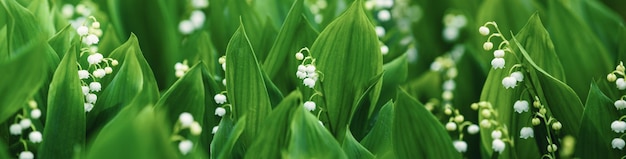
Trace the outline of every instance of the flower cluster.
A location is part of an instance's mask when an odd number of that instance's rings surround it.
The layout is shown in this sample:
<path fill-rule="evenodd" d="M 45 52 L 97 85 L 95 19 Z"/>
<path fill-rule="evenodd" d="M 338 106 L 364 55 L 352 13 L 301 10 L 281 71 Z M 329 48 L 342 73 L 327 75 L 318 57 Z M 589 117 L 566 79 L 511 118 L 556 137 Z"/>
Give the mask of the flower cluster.
<path fill-rule="evenodd" d="M 98 50 L 98 36 L 93 32 L 101 32 L 100 28 L 100 24 L 95 17 L 91 16 L 90 15 L 89 20 L 84 21 L 76 30 L 85 46 L 81 48 L 80 57 L 87 55 L 86 61 L 87 67 L 83 67 L 79 61 L 78 66 L 78 76 L 81 81 L 81 89 L 85 99 L 84 108 L 85 112 L 90 112 L 97 100 L 96 92 L 100 92 L 102 89 L 102 85 L 99 81 L 100 79 L 113 72 L 112 66 L 116 66 L 120 63 L 112 58 L 105 58 Z"/>
<path fill-rule="evenodd" d="M 316 110 L 317 104 L 313 101 L 314 97 L 318 95 L 322 95 L 321 92 L 317 91 L 315 88 L 316 83 L 319 79 L 320 75 L 324 75 L 316 69 L 315 63 L 316 59 L 311 56 L 310 50 L 306 46 L 295 53 L 295 59 L 302 62 L 298 66 L 296 73 L 296 77 L 303 80 L 303 85 L 308 88 L 313 89 L 314 93 L 310 96 L 308 100 L 303 103 L 303 107 L 308 111 L 312 112 Z M 318 119 L 322 110 L 318 111 Z M 306 51 L 307 55 L 304 54 L 303 51 Z M 323 127 L 323 124 L 320 120 L 320 123 Z"/>
<path fill-rule="evenodd" d="M 504 37 L 501 33 L 496 23 L 494 22 L 488 22 L 479 28 L 479 33 L 484 36 L 490 35 L 489 36 L 487 40 L 483 45 L 483 49 L 487 51 L 494 49 L 494 45 L 490 38 L 496 37 L 500 37 L 502 41 L 493 53 L 494 57 L 491 62 L 492 68 L 497 69 L 503 69 L 505 66 L 505 61 L 504 57 L 507 52 L 512 53 L 513 53 L 511 49 L 507 48 L 509 43 Z M 495 27 L 497 32 L 490 34 L 490 31 L 489 26 L 491 25 Z"/>
<path fill-rule="evenodd" d="M 492 144 L 492 148 L 494 152 L 502 153 L 506 147 L 506 142 L 510 142 L 513 140 L 508 139 L 508 132 L 505 125 L 502 124 L 497 121 L 497 114 L 491 103 L 486 101 L 482 101 L 477 103 L 473 103 L 471 106 L 472 109 L 479 111 L 479 114 L 482 119 L 479 124 L 484 130 L 488 129 L 491 130 Z"/>
<path fill-rule="evenodd" d="M 206 19 L 205 13 L 201 10 L 207 8 L 209 4 L 209 0 L 191 0 L 190 5 L 191 3 L 191 8 L 193 8 L 194 9 L 190 11 L 188 19 L 185 19 L 180 22 L 178 28 L 180 33 L 184 35 L 188 35 L 192 33 L 193 31 L 202 29 Z"/>
<path fill-rule="evenodd" d="M 451 42 L 455 41 L 459 38 L 462 27 L 463 29 L 467 24 L 467 18 L 462 14 L 446 14 L 444 17 L 443 22 L 445 27 L 444 28 L 442 32 L 443 39 L 446 41 Z"/>
<path fill-rule="evenodd" d="M 619 137 L 612 138 L 611 144 L 612 148 L 622 150 L 626 146 L 626 142 L 623 138 L 625 134 L 626 130 L 626 123 L 624 120 L 626 116 L 623 116 L 618 119 L 612 122 L 610 126 L 613 132 L 619 134 Z M 616 66 L 615 70 L 607 75 L 607 80 L 610 82 L 615 82 L 617 89 L 622 90 L 626 90 L 626 83 L 623 78 L 626 77 L 625 72 L 626 68 L 624 66 L 622 61 L 620 61 L 619 65 Z M 617 100 L 613 103 L 617 111 L 622 110 L 626 108 L 626 102 L 624 99 L 626 96 L 622 96 Z"/>
<path fill-rule="evenodd" d="M 189 67 L 187 63 L 187 60 L 185 60 L 181 63 L 182 62 L 178 62 L 176 63 L 174 69 L 175 67 L 175 75 L 178 79 L 179 78 L 183 77 L 186 72 L 189 71 Z"/>
<path fill-rule="evenodd" d="M 31 110 L 28 116 L 24 114 L 18 114 L 15 119 L 15 122 L 9 126 L 9 133 L 12 135 L 20 136 L 20 140 L 24 146 L 25 150 L 20 153 L 19 158 L 34 158 L 34 154 L 29 150 L 27 145 L 26 140 L 23 140 L 25 132 L 23 131 L 28 131 L 28 129 L 32 129 L 28 134 L 27 139 L 32 143 L 37 144 L 42 142 L 43 136 L 41 132 L 37 130 L 35 126 L 32 122 L 32 120 L 36 120 L 40 118 L 42 114 L 40 109 L 38 109 L 38 105 L 36 101 L 31 100 L 27 103 L 28 109 L 23 107 L 25 114 L 26 110 L 30 109 Z"/>
<path fill-rule="evenodd" d="M 184 112 L 179 115 L 178 121 L 174 128 L 174 136 L 171 138 L 176 141 L 180 141 L 179 144 L 179 151 L 184 155 L 188 154 L 192 150 L 193 146 L 193 142 L 180 135 L 179 136 L 180 131 L 187 129 L 189 129 L 190 134 L 195 136 L 199 136 L 202 132 L 202 128 L 200 124 L 196 121 L 194 120 L 193 115 L 187 112 Z"/>

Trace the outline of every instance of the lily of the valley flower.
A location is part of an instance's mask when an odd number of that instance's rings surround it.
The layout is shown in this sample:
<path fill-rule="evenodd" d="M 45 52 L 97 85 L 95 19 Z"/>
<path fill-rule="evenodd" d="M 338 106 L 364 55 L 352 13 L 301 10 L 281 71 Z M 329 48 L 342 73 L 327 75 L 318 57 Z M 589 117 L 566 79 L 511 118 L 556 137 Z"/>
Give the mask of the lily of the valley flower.
<path fill-rule="evenodd" d="M 192 115 L 193 114 L 191 114 L 187 112 L 184 112 L 179 115 L 179 122 L 180 122 L 182 127 L 185 128 L 189 127 L 190 126 L 191 126 L 194 121 L 194 119 Z"/>
<path fill-rule="evenodd" d="M 523 127 L 520 131 L 520 138 L 524 139 L 528 139 L 529 137 L 532 138 L 534 137 L 534 132 L 532 128 L 530 127 Z"/>
<path fill-rule="evenodd" d="M 521 114 L 523 112 L 527 112 L 529 109 L 529 105 L 528 101 L 524 100 L 519 100 L 514 103 L 514 108 L 516 112 Z"/>
<path fill-rule="evenodd" d="M 484 36 L 487 36 L 490 32 L 489 28 L 485 26 L 481 26 L 479 29 L 479 33 Z"/>
<path fill-rule="evenodd" d="M 308 101 L 304 103 L 304 108 L 309 111 L 314 111 L 316 107 L 316 103 L 312 101 Z"/>
<path fill-rule="evenodd" d="M 619 138 L 614 138 L 611 143 L 612 144 L 612 148 L 615 149 L 617 149 L 622 150 L 626 144 L 626 143 L 623 139 Z"/>
<path fill-rule="evenodd" d="M 467 147 L 468 147 L 467 143 L 465 141 L 455 140 L 457 141 L 453 141 L 453 144 L 457 151 L 461 153 L 463 153 L 467 151 Z"/>
<path fill-rule="evenodd" d="M 622 99 L 616 101 L 615 100 L 614 105 L 617 110 L 621 110 L 626 108 L 626 101 Z"/>
<path fill-rule="evenodd" d="M 29 135 L 29 140 L 34 143 L 40 143 L 42 140 L 42 136 L 41 132 L 37 131 L 32 131 Z"/>
<path fill-rule="evenodd" d="M 506 145 L 505 144 L 502 140 L 498 139 L 496 139 L 492 141 L 492 148 L 495 152 L 502 153 L 505 149 Z"/>
<path fill-rule="evenodd" d="M 227 97 L 225 95 L 221 94 L 216 94 L 214 97 L 215 102 L 218 104 L 225 104 L 223 103 L 227 102 Z"/>
<path fill-rule="evenodd" d="M 502 83 L 503 86 L 507 89 L 511 88 L 515 88 L 517 84 L 517 79 L 516 79 L 513 77 L 510 76 L 508 77 L 503 78 Z"/>
<path fill-rule="evenodd" d="M 504 58 L 494 58 L 491 62 L 492 67 L 495 69 L 501 69 L 505 67 L 505 62 Z"/>
<path fill-rule="evenodd" d="M 215 110 L 215 115 L 219 116 L 221 117 L 225 115 L 226 111 L 225 109 L 221 107 L 217 107 Z"/>
<path fill-rule="evenodd" d="M 478 133 L 480 129 L 478 125 L 474 124 L 473 124 L 469 126 L 468 126 L 467 130 L 469 134 L 476 134 Z"/>
<path fill-rule="evenodd" d="M 17 124 L 12 124 L 9 128 L 11 136 L 12 135 L 20 135 L 22 132 L 22 127 L 20 125 L 16 123 Z"/>
<path fill-rule="evenodd" d="M 191 150 L 193 146 L 193 145 L 192 141 L 188 140 L 184 140 L 179 143 L 179 147 L 178 147 L 180 152 L 184 155 L 188 154 Z"/>
<path fill-rule="evenodd" d="M 22 151 L 19 155 L 19 159 L 34 159 L 34 154 L 32 152 L 28 151 Z"/>
<path fill-rule="evenodd" d="M 616 120 L 611 123 L 611 128 L 614 132 L 619 133 L 624 133 L 626 130 L 626 122 L 620 120 Z"/>

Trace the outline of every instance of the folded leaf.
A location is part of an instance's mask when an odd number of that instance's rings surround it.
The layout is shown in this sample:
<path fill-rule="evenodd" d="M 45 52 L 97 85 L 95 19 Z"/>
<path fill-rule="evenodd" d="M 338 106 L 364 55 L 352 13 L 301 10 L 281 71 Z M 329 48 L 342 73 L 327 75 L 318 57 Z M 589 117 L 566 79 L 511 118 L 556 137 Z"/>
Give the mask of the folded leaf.
<path fill-rule="evenodd" d="M 292 122 L 290 126 L 291 134 L 288 150 L 283 152 L 283 158 L 331 158 L 336 159 L 343 158 L 347 158 L 339 143 L 335 140 L 332 140 L 333 136 L 319 122 L 317 118 L 302 107 L 298 107 L 294 112 Z"/>
<path fill-rule="evenodd" d="M 316 85 L 317 89 L 322 91 L 325 102 L 320 102 L 321 107 L 327 109 L 330 130 L 337 140 L 342 143 L 345 136 L 345 132 L 356 108 L 356 103 L 362 94 L 369 86 L 370 80 L 382 72 L 382 57 L 379 46 L 379 42 L 373 27 L 366 14 L 363 7 L 362 1 L 356 0 L 345 12 L 326 27 L 315 41 L 311 49 L 312 55 L 316 60 L 317 69 L 323 74 L 323 78 L 320 78 L 321 84 Z M 375 85 L 373 91 L 369 97 L 372 104 L 376 104 L 380 91 L 381 83 Z M 373 112 L 374 106 L 371 106 L 369 112 Z"/>
<path fill-rule="evenodd" d="M 43 140 L 39 149 L 39 155 L 54 158 L 73 158 L 75 146 L 83 147 L 86 135 L 86 120 L 84 106 L 85 101 L 81 89 L 81 84 L 77 75 L 78 70 L 76 61 L 77 57 L 77 49 L 74 44 L 68 51 L 59 65 L 56 70 L 53 77 L 48 94 L 47 110 L 46 115 L 45 128 L 43 131 Z"/>

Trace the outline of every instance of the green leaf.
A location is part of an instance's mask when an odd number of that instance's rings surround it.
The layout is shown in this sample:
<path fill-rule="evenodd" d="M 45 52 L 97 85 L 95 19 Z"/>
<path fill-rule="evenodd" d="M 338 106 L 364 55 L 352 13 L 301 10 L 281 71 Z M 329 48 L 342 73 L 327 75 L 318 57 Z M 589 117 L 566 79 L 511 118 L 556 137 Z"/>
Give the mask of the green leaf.
<path fill-rule="evenodd" d="M 75 147 L 83 147 L 86 135 L 86 122 L 84 106 L 84 96 L 81 90 L 81 84 L 77 74 L 78 70 L 76 61 L 77 57 L 76 46 L 72 46 L 68 51 L 59 65 L 56 70 L 53 77 L 48 94 L 48 99 L 45 126 L 43 133 L 43 140 L 39 149 L 39 155 L 54 158 L 71 158 L 74 154 Z"/>
<path fill-rule="evenodd" d="M 223 118 L 219 124 L 219 128 L 215 135 L 215 139 L 211 144 L 211 152 L 213 152 L 213 158 L 223 159 L 224 158 L 229 159 L 227 158 L 232 158 L 237 155 L 233 153 L 233 149 L 238 148 L 236 144 L 240 139 L 241 136 L 244 132 L 246 125 L 247 120 L 245 120 L 246 116 L 239 118 L 236 124 L 233 124 L 233 120 L 227 117 Z"/>
<path fill-rule="evenodd" d="M 71 25 L 67 25 L 52 37 L 48 40 L 48 44 L 52 47 L 57 54 L 58 57 L 62 58 L 65 52 L 66 53 L 70 48 L 71 50 L 72 41 L 76 35 L 75 31 Z"/>
<path fill-rule="evenodd" d="M 580 135 L 576 140 L 576 157 L 585 158 L 619 158 L 626 155 L 623 151 L 618 150 L 611 147 L 611 142 L 614 138 L 618 138 L 619 134 L 614 133 L 611 128 L 611 123 L 619 119 L 621 116 L 617 110 L 613 106 L 613 100 L 608 97 L 603 93 L 600 90 L 596 84 L 592 83 L 586 102 L 584 111 L 582 116 L 582 120 L 579 134 L 594 134 L 592 135 Z"/>
<path fill-rule="evenodd" d="M 10 154 L 6 151 L 8 150 L 4 143 L 5 143 L 4 141 L 0 141 L 0 157 L 3 158 L 10 158 L 9 155 Z"/>
<path fill-rule="evenodd" d="M 397 94 L 397 100 L 395 104 L 392 131 L 392 140 L 393 142 L 395 155 L 399 158 L 461 158 L 460 153 L 454 148 L 450 137 L 443 126 L 439 122 L 422 104 L 412 97 L 405 91 L 398 87 Z"/>
<path fill-rule="evenodd" d="M 56 31 L 55 26 L 53 22 L 53 15 L 50 9 L 49 2 L 48 0 L 34 0 L 33 2 L 32 0 L 28 6 L 29 11 L 34 14 L 37 20 L 41 27 L 39 29 L 44 37 L 51 37 Z"/>
<path fill-rule="evenodd" d="M 353 107 L 356 109 L 351 111 L 354 112 L 353 116 L 351 120 L 357 122 L 350 123 L 349 127 L 351 132 L 350 133 L 350 137 L 357 138 L 354 140 L 361 140 L 367 133 L 371 127 L 370 119 L 372 118 L 372 112 L 375 108 L 377 103 L 371 101 L 371 96 L 376 96 L 381 92 L 375 92 L 380 90 L 380 86 L 382 82 L 383 78 L 383 72 L 377 76 L 371 79 L 368 85 L 369 86 L 358 99 Z"/>
<path fill-rule="evenodd" d="M 365 90 L 370 86 L 370 79 L 382 73 L 382 57 L 379 46 L 379 42 L 373 27 L 366 15 L 361 1 L 357 0 L 340 16 L 327 26 L 314 43 L 311 49 L 312 56 L 316 58 L 317 70 L 324 75 L 320 83 L 316 87 L 324 96 L 324 102 L 320 102 L 321 107 L 327 109 L 330 130 L 337 140 L 342 143 L 345 136 L 345 132 L 356 108 L 356 103 Z M 375 104 L 377 101 L 381 85 L 380 83 L 375 86 L 370 98 L 371 103 Z M 369 113 L 373 112 L 374 107 L 370 107 Z"/>
<path fill-rule="evenodd" d="M 0 61 L 0 68 L 3 68 L 3 76 L 8 78 L 0 78 L 0 123 L 3 123 L 24 106 L 38 91 L 49 76 L 47 61 L 41 56 L 45 56 L 44 48 L 39 46 L 45 41 L 35 39 L 30 43 L 22 46 L 12 53 L 16 55 Z"/>
<path fill-rule="evenodd" d="M 513 41 L 519 50 L 530 65 L 530 77 L 533 82 L 533 86 L 537 91 L 542 104 L 546 105 L 549 110 L 556 119 L 562 123 L 564 133 L 578 136 L 579 129 L 584 106 L 572 88 L 571 88 L 563 82 L 553 77 L 535 63 L 528 53 L 514 36 Z"/>
<path fill-rule="evenodd" d="M 287 149 L 291 132 L 290 131 L 290 127 L 293 116 L 297 108 L 302 106 L 302 94 L 298 91 L 294 91 L 281 101 L 278 105 L 261 124 L 263 125 L 264 129 L 260 129 L 258 138 L 250 146 L 246 153 L 246 158 L 281 158 L 281 152 Z"/>
<path fill-rule="evenodd" d="M 540 18 L 538 12 L 535 12 L 530 18 L 527 23 L 518 33 L 515 37 L 520 40 L 520 44 L 525 48 L 534 62 L 536 64 L 558 80 L 565 81 L 565 73 L 556 52 L 548 31 L 544 28 Z"/>
<path fill-rule="evenodd" d="M 293 115 L 293 119 L 290 127 L 291 129 L 291 135 L 289 143 L 289 147 L 287 151 L 283 151 L 283 158 L 331 158 L 335 159 L 342 158 L 347 158 L 340 145 L 336 140 L 332 140 L 333 135 L 320 124 L 318 119 L 302 107 L 297 107 Z"/>
<path fill-rule="evenodd" d="M 222 91 L 214 79 L 215 79 L 213 75 L 209 73 L 209 71 L 205 66 L 200 67 L 202 72 L 202 76 L 205 98 L 204 96 L 205 106 L 204 119 L 204 124 L 202 124 L 203 131 L 206 132 L 201 134 L 201 145 L 206 152 L 210 154 L 209 149 L 212 142 L 214 138 L 214 134 L 208 132 L 212 131 L 213 127 L 219 125 L 221 117 L 214 115 L 215 109 L 220 106 L 213 100 L 214 96 Z M 201 63 L 204 64 L 204 62 Z"/>
<path fill-rule="evenodd" d="M 588 85 L 593 79 L 604 78 L 607 72 L 613 71 L 612 61 L 609 53 L 601 42 L 591 29 L 589 25 L 585 23 L 582 18 L 574 14 L 571 8 L 565 6 L 562 1 L 548 1 L 548 16 L 546 24 L 553 40 L 556 52 L 561 60 L 564 68 L 574 68 L 577 70 L 564 72 L 567 78 L 567 82 L 581 99 L 585 99 L 589 89 Z M 594 64 L 581 67 L 580 64 Z"/>
<path fill-rule="evenodd" d="M 207 32 L 203 31 L 198 34 L 192 34 L 183 45 L 184 51 L 184 59 L 188 60 L 189 64 L 193 65 L 202 61 L 208 70 L 212 74 L 216 74 L 217 71 L 222 71 L 221 66 L 217 62 L 218 57 L 209 35 Z"/>
<path fill-rule="evenodd" d="M 104 54 L 102 55 L 110 55 L 115 49 L 121 45 L 122 45 L 122 40 L 124 39 L 120 39 L 117 34 L 113 25 L 109 24 L 107 26 L 104 34 L 98 45 L 98 51 L 102 53 Z"/>
<path fill-rule="evenodd" d="M 377 158 L 396 158 L 394 152 L 394 147 L 392 139 L 392 131 L 394 107 L 393 103 L 389 100 L 381 109 L 378 114 L 376 122 L 373 128 L 361 142 L 361 144 L 365 147 L 371 152 L 376 155 Z"/>
<path fill-rule="evenodd" d="M 392 61 L 384 64 L 383 67 L 384 73 L 383 77 L 383 81 L 381 89 L 381 92 L 395 92 L 398 86 L 406 82 L 408 75 L 408 63 L 407 58 L 405 53 Z M 382 106 L 386 104 L 384 103 L 394 98 L 395 98 L 395 94 L 391 93 L 381 93 L 378 102 L 377 106 Z M 374 110 L 374 114 L 377 114 L 378 110 Z"/>
<path fill-rule="evenodd" d="M 180 49 L 181 35 L 178 31 L 178 24 L 182 20 L 178 18 L 179 8 L 183 8 L 181 1 L 157 0 L 148 3 L 141 1 L 112 0 L 108 2 L 108 6 L 111 22 L 115 26 L 115 30 L 118 32 L 118 37 L 125 37 L 132 33 L 137 35 L 145 53 L 144 55 L 151 65 L 158 82 L 160 88 L 164 88 L 175 82 L 174 69 L 171 68 L 181 57 Z M 136 12 L 138 8 L 151 8 L 140 12 Z M 158 18 L 145 18 L 147 17 L 160 17 Z"/>
<path fill-rule="evenodd" d="M 122 45 L 113 51 L 110 55 L 110 57 L 119 61 L 119 65 L 112 67 L 114 71 L 112 74 L 106 76 L 104 78 L 113 77 L 107 85 L 106 80 L 102 82 L 104 89 L 99 97 L 98 101 L 94 106 L 93 110 L 87 114 L 88 131 L 92 132 L 99 129 L 117 114 L 121 110 L 129 104 L 133 99 L 128 97 L 134 97 L 139 94 L 141 94 L 151 103 L 155 103 L 159 98 L 159 92 L 155 78 L 147 62 L 144 58 L 140 49 L 137 37 L 132 33 L 128 40 Z"/>
<path fill-rule="evenodd" d="M 41 28 L 41 24 L 37 20 L 33 14 L 14 0 L 5 0 L 2 4 L 7 11 L 9 17 L 10 17 L 7 21 L 8 30 L 7 31 L 7 36 L 9 40 L 7 45 L 7 49 L 9 52 L 9 56 L 13 56 L 16 50 L 17 49 L 24 45 L 26 45 L 34 39 L 47 39 L 47 37 L 42 33 Z"/>
<path fill-rule="evenodd" d="M 205 95 L 202 74 L 201 68 L 205 64 L 201 63 L 198 63 L 191 68 L 183 77 L 176 82 L 167 90 L 156 104 L 155 107 L 155 111 L 164 113 L 167 121 L 167 125 L 176 125 L 175 128 L 180 128 L 179 117 L 183 112 L 191 113 L 195 121 L 202 125 L 204 120 L 198 120 L 200 119 L 204 119 L 205 111 Z M 194 143 L 198 143 L 200 136 L 193 135 L 180 135 Z M 196 151 L 202 149 L 195 149 Z"/>
<path fill-rule="evenodd" d="M 263 64 L 263 68 L 271 79 L 275 82 L 282 84 L 277 86 L 281 91 L 285 93 L 289 92 L 302 84 L 301 81 L 296 78 L 295 73 L 297 70 L 297 66 L 302 63 L 294 58 L 295 53 L 302 48 L 311 45 L 314 41 L 318 34 L 311 26 L 302 14 L 303 14 L 303 0 L 295 0 L 282 27 Z"/>
<path fill-rule="evenodd" d="M 343 150 L 349 158 L 369 159 L 373 159 L 376 157 L 362 145 L 353 137 L 353 136 L 349 129 L 347 132 L 346 130 L 346 135 L 345 140 L 342 146 Z"/>
<path fill-rule="evenodd" d="M 177 158 L 178 152 L 173 145 L 178 143 L 170 140 L 170 132 L 169 127 L 166 123 L 163 115 L 154 111 L 146 97 L 138 94 L 130 105 L 125 107 L 115 118 L 104 127 L 98 136 L 94 141 L 86 157 L 90 159 L 121 158 L 147 159 L 156 158 Z"/>
<path fill-rule="evenodd" d="M 250 144 L 257 135 L 258 130 L 261 129 L 260 124 L 271 110 L 271 104 L 263 76 L 254 52 L 246 34 L 245 30 L 242 24 L 230 40 L 226 54 L 226 75 L 227 85 L 226 85 L 229 101 L 232 106 L 232 112 L 235 118 L 240 118 L 247 115 L 246 127 L 243 136 L 243 143 Z"/>

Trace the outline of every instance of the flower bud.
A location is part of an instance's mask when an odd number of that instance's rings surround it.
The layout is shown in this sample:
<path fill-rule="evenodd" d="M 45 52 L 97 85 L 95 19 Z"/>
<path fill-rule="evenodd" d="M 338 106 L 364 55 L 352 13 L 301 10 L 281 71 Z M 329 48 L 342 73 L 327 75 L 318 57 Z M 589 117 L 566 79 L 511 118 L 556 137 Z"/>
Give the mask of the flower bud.
<path fill-rule="evenodd" d="M 480 129 L 478 125 L 474 124 L 473 124 L 469 126 L 468 126 L 467 130 L 469 134 L 476 134 L 478 133 Z"/>
<path fill-rule="evenodd" d="M 541 123 L 540 119 L 535 117 L 536 118 L 532 118 L 532 125 L 535 126 L 539 125 Z"/>
<path fill-rule="evenodd" d="M 295 58 L 298 60 L 303 60 L 304 59 L 304 55 L 300 52 L 298 52 L 295 54 Z"/>
<path fill-rule="evenodd" d="M 552 125 L 552 129 L 557 131 L 561 129 L 562 128 L 562 124 L 561 123 L 557 121 L 558 122 L 554 122 Z"/>
<path fill-rule="evenodd" d="M 454 131 L 458 128 L 457 127 L 456 123 L 452 122 L 448 122 L 445 126 L 448 131 Z"/>
<path fill-rule="evenodd" d="M 481 119 L 480 126 L 480 127 L 485 128 L 490 128 L 491 126 L 491 122 L 489 120 L 485 119 L 483 119 L 482 121 Z"/>
<path fill-rule="evenodd" d="M 179 143 L 179 149 L 182 154 L 185 155 L 189 153 L 193 147 L 193 145 L 192 141 L 188 140 L 184 140 Z"/>
<path fill-rule="evenodd" d="M 483 49 L 486 51 L 488 51 L 492 49 L 493 47 L 493 43 L 488 41 L 487 43 L 486 41 L 483 45 Z"/>
<path fill-rule="evenodd" d="M 477 110 L 478 110 L 479 106 L 477 103 L 472 103 L 470 107 L 472 108 L 470 109 Z"/>
<path fill-rule="evenodd" d="M 612 82 L 616 81 L 617 78 L 615 74 L 611 73 L 607 75 L 607 80 L 610 82 Z"/>
<path fill-rule="evenodd" d="M 190 126 L 191 126 L 194 121 L 192 114 L 191 114 L 187 112 L 184 112 L 180 114 L 179 118 L 179 122 L 180 122 L 182 127 L 185 128 L 189 127 Z"/>
<path fill-rule="evenodd" d="M 467 151 L 467 147 L 468 147 L 467 143 L 465 141 L 455 140 L 457 141 L 453 141 L 453 144 L 457 151 L 461 153 L 463 153 Z"/>
<path fill-rule="evenodd" d="M 489 28 L 488 28 L 485 26 L 481 26 L 479 29 L 479 33 L 484 36 L 487 36 L 490 32 Z"/>
<path fill-rule="evenodd" d="M 201 134 L 202 130 L 202 128 L 199 124 L 199 123 L 195 121 L 191 124 L 190 129 L 191 134 L 196 136 Z"/>
<path fill-rule="evenodd" d="M 549 145 L 547 147 L 548 152 L 553 152 L 557 151 L 558 148 L 557 145 L 553 144 Z"/>

